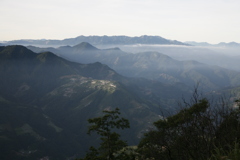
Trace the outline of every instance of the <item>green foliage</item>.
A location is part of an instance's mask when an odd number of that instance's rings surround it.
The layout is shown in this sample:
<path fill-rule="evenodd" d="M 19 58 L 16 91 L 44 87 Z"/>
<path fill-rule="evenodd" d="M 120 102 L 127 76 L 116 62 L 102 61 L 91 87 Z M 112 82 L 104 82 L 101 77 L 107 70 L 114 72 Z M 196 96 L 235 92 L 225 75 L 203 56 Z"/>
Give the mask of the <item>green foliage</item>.
<path fill-rule="evenodd" d="M 236 143 L 235 141 L 234 148 L 229 151 L 227 150 L 222 149 L 224 148 L 216 148 L 213 153 L 212 156 L 207 160 L 239 160 L 240 158 L 240 148 L 239 143 Z"/>
<path fill-rule="evenodd" d="M 176 114 L 160 120 L 154 123 L 157 129 L 153 131 L 148 132 L 138 145 L 138 151 L 143 159 L 151 158 L 156 159 L 173 159 L 192 160 L 190 159 L 199 160 L 205 160 L 210 158 L 210 160 L 219 159 L 239 159 L 240 129 L 240 108 L 233 109 L 228 106 L 218 104 L 216 108 L 210 105 L 207 99 L 196 100 L 196 103 L 191 105 L 191 107 L 183 109 Z"/>
<path fill-rule="evenodd" d="M 113 129 L 123 129 L 128 128 L 130 127 L 129 122 L 127 119 L 119 117 L 120 113 L 120 112 L 118 108 L 116 108 L 116 109 L 112 111 L 106 110 L 103 111 L 104 115 L 101 117 L 90 119 L 87 121 L 92 125 L 89 127 L 88 134 L 92 134 L 90 133 L 95 132 L 101 136 L 101 140 L 100 147 L 97 149 L 93 148 L 95 147 L 90 147 L 89 152 L 88 152 L 83 160 L 93 159 L 104 160 L 106 159 L 111 160 L 116 159 L 116 156 L 113 154 L 116 153 L 128 145 L 127 144 L 126 142 L 121 140 L 119 134 L 113 131 Z"/>
<path fill-rule="evenodd" d="M 125 147 L 121 150 L 114 154 L 115 158 L 115 159 L 120 160 L 135 160 L 138 155 L 137 151 L 137 147 L 133 146 L 127 146 L 129 147 Z"/>

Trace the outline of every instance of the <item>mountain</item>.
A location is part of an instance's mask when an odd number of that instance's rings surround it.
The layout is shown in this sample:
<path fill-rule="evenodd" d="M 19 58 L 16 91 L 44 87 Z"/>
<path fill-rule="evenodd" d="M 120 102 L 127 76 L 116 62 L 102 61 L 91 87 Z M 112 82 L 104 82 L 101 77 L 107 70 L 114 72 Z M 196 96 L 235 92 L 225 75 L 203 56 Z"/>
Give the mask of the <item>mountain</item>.
<path fill-rule="evenodd" d="M 103 61 L 99 61 L 107 64 L 114 69 L 119 73 L 126 76 L 143 77 L 148 79 L 157 80 L 161 82 L 168 83 L 177 83 L 175 82 L 183 83 L 186 85 L 193 86 L 199 83 L 200 88 L 204 91 L 208 91 L 215 90 L 219 89 L 223 87 L 239 85 L 240 74 L 239 72 L 230 70 L 215 66 L 208 65 L 194 61 L 178 61 L 171 58 L 163 54 L 156 52 L 145 52 L 141 53 L 133 54 L 126 57 L 121 60 L 119 59 L 119 64 L 109 64 Z"/>
<path fill-rule="evenodd" d="M 127 140 L 130 145 L 136 144 L 145 131 L 152 127 L 151 123 L 159 118 L 159 114 L 164 111 L 173 112 L 177 99 L 181 99 L 182 95 L 189 95 L 190 93 L 188 88 L 181 84 L 175 85 L 164 84 L 156 81 L 139 78 L 128 78 L 120 75 L 106 65 L 97 62 L 89 64 L 82 64 L 68 61 L 50 52 L 35 53 L 23 46 L 12 46 L 0 47 L 0 134 L 0 145 L 2 149 L 0 152 L 0 159 L 39 159 L 43 158 L 56 159 L 73 159 L 84 155 L 89 146 L 98 144 L 99 140 L 98 136 L 89 137 L 87 134 L 87 119 L 100 116 L 102 110 L 118 107 L 125 118 L 129 119 L 130 123 L 131 129 L 120 133 Z M 95 49 L 89 45 L 84 45 L 83 50 L 88 49 Z"/>
<path fill-rule="evenodd" d="M 170 40 L 163 38 L 159 36 L 149 36 L 145 35 L 143 36 L 138 37 L 118 36 L 79 36 L 75 38 L 70 38 L 62 40 L 44 40 L 46 39 L 38 40 L 17 40 L 9 41 L 5 44 L 8 45 L 14 45 L 12 44 L 29 45 L 52 46 L 74 45 L 76 45 L 82 42 L 87 42 L 94 45 L 98 45 L 115 44 L 127 44 L 125 45 L 134 44 L 162 44 L 167 45 L 165 44 L 174 45 L 189 45 L 175 40 Z"/>
<path fill-rule="evenodd" d="M 239 72 L 230 70 L 215 66 L 208 65 L 194 61 L 178 61 L 171 58 L 163 54 L 156 52 L 146 52 L 142 53 L 138 53 L 128 57 L 128 63 L 115 65 L 108 65 L 117 71 L 121 74 L 126 76 L 143 77 L 154 80 L 157 80 L 161 82 L 170 83 L 180 82 L 190 86 L 190 87 L 196 85 L 198 82 L 200 86 L 204 91 L 216 90 L 223 87 L 239 85 L 238 81 L 240 78 Z M 124 66 L 129 69 L 120 69 L 120 66 Z"/>
<path fill-rule="evenodd" d="M 193 60 L 206 64 L 210 65 L 214 65 L 228 69 L 238 71 L 240 71 L 240 65 L 239 60 L 240 62 L 239 53 L 239 48 L 237 47 L 233 47 L 209 46 L 183 46 L 177 45 L 179 46 L 173 45 L 175 46 L 167 45 L 118 45 L 118 47 L 119 47 L 126 52 L 135 53 L 153 51 L 163 53 L 166 55 L 170 56 L 170 57 L 179 61 Z M 101 48 L 112 47 L 114 46 L 99 46 Z"/>
<path fill-rule="evenodd" d="M 91 50 L 94 51 L 99 50 L 97 48 L 86 42 L 83 42 L 79 44 L 74 46 L 73 49 L 75 52 L 79 51 L 83 51 L 86 50 L 84 51 L 88 50 L 87 51 Z"/>
<path fill-rule="evenodd" d="M 122 75 L 130 77 L 143 77 L 149 79 L 171 84 L 177 83 L 181 83 L 191 87 L 195 86 L 198 82 L 200 87 L 204 92 L 208 92 L 213 90 L 217 90 L 223 87 L 235 86 L 239 85 L 240 73 L 236 71 L 231 70 L 220 67 L 197 62 L 193 60 L 179 61 L 172 58 L 164 54 L 157 52 L 153 52 L 127 53 L 120 50 L 106 49 L 96 49 L 92 50 L 88 49 L 82 50 L 76 50 L 78 45 L 72 47 L 68 46 L 67 50 L 62 50 L 62 47 L 56 48 L 59 51 L 55 52 L 60 56 L 76 62 L 83 63 L 87 63 L 100 62 L 106 64 Z M 215 57 L 216 61 L 219 57 Z M 83 44 L 79 44 L 80 47 Z"/>

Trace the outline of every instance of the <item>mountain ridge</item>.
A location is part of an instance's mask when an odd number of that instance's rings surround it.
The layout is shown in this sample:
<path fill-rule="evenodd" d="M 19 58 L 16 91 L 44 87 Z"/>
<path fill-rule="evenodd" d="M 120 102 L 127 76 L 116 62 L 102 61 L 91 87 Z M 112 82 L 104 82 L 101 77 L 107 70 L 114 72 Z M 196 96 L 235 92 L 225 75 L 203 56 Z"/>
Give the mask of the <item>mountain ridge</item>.
<path fill-rule="evenodd" d="M 87 42 L 94 45 L 112 44 L 161 44 L 180 45 L 190 45 L 176 40 L 170 40 L 163 38 L 159 36 L 149 36 L 145 35 L 137 37 L 121 36 L 83 36 L 83 35 L 75 38 L 71 38 L 60 40 L 43 40 L 45 39 L 39 40 L 14 40 L 5 42 L 6 45 L 12 45 L 16 44 L 25 45 L 44 45 L 48 46 L 53 45 L 76 45 L 82 42 Z"/>
<path fill-rule="evenodd" d="M 73 47 L 69 46 L 67 50 L 62 50 L 62 47 L 56 48 L 59 56 L 64 57 L 72 61 L 83 63 L 92 63 L 97 61 L 107 65 L 115 70 L 122 75 L 130 77 L 143 77 L 149 79 L 156 80 L 165 83 L 174 83 L 178 82 L 193 86 L 197 84 L 200 80 L 204 91 L 208 91 L 220 89 L 221 87 L 234 86 L 239 85 L 236 79 L 239 79 L 240 75 L 237 71 L 235 71 L 219 67 L 206 64 L 191 60 L 183 61 L 176 60 L 162 53 L 156 52 L 154 51 L 134 53 L 129 53 L 119 50 L 100 49 L 96 50 L 80 50 L 76 52 Z M 221 81 L 221 83 L 217 82 Z"/>

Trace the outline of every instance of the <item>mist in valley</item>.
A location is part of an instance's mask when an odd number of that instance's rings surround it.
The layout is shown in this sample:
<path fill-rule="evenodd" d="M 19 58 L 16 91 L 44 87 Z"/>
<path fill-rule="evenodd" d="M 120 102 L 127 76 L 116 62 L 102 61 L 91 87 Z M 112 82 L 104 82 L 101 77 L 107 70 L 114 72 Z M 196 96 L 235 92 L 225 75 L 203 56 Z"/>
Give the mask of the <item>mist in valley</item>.
<path fill-rule="evenodd" d="M 158 45 L 152 44 L 154 45 L 140 44 L 136 44 L 134 45 L 97 45 L 95 46 L 101 49 L 102 49 L 118 47 L 122 50 L 126 52 L 132 53 L 134 54 L 142 52 L 148 52 L 150 51 L 162 53 L 171 57 L 172 58 L 180 61 L 193 60 L 210 65 L 214 65 L 228 69 L 234 70 L 236 71 L 240 71 L 240 47 L 218 46 L 195 46 L 173 45 Z"/>

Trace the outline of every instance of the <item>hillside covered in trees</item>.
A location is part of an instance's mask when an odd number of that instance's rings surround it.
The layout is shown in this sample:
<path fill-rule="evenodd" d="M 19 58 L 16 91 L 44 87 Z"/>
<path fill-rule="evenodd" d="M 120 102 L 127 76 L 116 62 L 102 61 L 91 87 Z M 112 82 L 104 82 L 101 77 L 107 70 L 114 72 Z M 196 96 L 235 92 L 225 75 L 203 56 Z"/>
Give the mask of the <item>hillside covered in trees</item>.
<path fill-rule="evenodd" d="M 234 108 L 228 104 L 222 99 L 216 104 L 211 104 L 209 100 L 205 98 L 200 98 L 196 91 L 188 104 L 185 100 L 182 104 L 184 105 L 180 111 L 170 116 L 160 118 L 158 121 L 154 122 L 155 129 L 148 131 L 137 146 L 127 146 L 125 142 L 119 139 L 120 135 L 116 133 L 114 128 L 122 129 L 130 127 L 127 119 L 119 118 L 120 112 L 118 108 L 114 111 L 102 111 L 106 114 L 104 116 L 93 119 L 89 119 L 89 123 L 95 123 L 89 127 L 89 131 L 95 131 L 101 136 L 101 142 L 98 149 L 91 147 L 84 158 L 78 160 L 151 160 L 157 160 L 161 159 L 166 160 L 172 160 L 176 159 L 187 160 L 239 160 L 240 156 L 240 116 L 239 101 L 237 100 Z"/>

